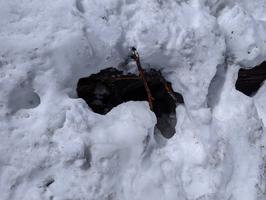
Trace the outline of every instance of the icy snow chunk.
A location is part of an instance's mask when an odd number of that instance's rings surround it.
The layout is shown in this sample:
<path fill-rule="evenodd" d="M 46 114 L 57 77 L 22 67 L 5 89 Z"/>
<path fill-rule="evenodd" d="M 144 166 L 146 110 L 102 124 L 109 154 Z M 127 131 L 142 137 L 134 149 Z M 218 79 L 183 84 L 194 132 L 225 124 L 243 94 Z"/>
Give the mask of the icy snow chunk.
<path fill-rule="evenodd" d="M 265 128 L 266 126 L 266 106 L 265 102 L 266 96 L 266 85 L 264 82 L 263 86 L 262 86 L 254 97 L 255 104 L 257 108 L 258 112 L 258 113 L 260 117 L 263 121 L 264 125 Z"/>
<path fill-rule="evenodd" d="M 236 5 L 232 8 L 228 8 L 224 9 L 218 19 L 218 22 L 221 28 L 225 35 L 227 47 L 227 51 L 228 60 L 231 62 L 237 63 L 241 65 L 241 67 L 248 68 L 255 66 L 264 61 L 266 53 L 266 46 L 265 48 L 266 40 L 265 32 L 266 28 L 265 23 L 255 20 L 252 15 L 247 12 L 239 5 Z"/>
<path fill-rule="evenodd" d="M 152 129 L 156 121 L 155 115 L 150 111 L 147 102 L 137 102 L 129 101 L 131 102 L 124 103 L 114 108 L 108 113 L 102 117 L 102 121 L 99 125 L 94 128 L 91 134 L 95 137 L 91 137 L 92 141 L 97 141 L 101 143 L 108 143 L 115 144 L 121 147 L 129 147 L 127 148 L 133 147 L 137 144 L 142 144 L 145 140 L 146 137 L 152 137 L 153 129 Z"/>
<path fill-rule="evenodd" d="M 76 123 L 69 121 L 65 124 L 61 131 L 59 129 L 54 138 L 54 142 L 59 145 L 60 159 L 63 163 L 59 164 L 60 169 L 54 177 L 55 181 L 51 186 L 50 191 L 54 197 L 64 199 L 73 197 L 85 197 L 91 199 L 109 199 L 105 196 L 111 195 L 118 199 L 124 195 L 119 188 L 127 190 L 128 185 L 133 180 L 129 176 L 136 170 L 146 154 L 152 143 L 154 143 L 153 138 L 153 131 L 156 120 L 155 115 L 150 111 L 147 103 L 143 102 L 127 102 L 114 108 L 107 114 L 103 116 L 97 114 L 97 120 L 94 120 L 93 126 L 89 131 L 85 131 L 81 134 L 70 130 L 75 127 Z M 89 166 L 85 167 L 83 157 L 87 155 L 89 150 Z M 80 191 L 89 191 L 84 194 Z M 70 186 L 73 189 L 69 190 Z M 114 190 L 115 187 L 119 190 Z"/>

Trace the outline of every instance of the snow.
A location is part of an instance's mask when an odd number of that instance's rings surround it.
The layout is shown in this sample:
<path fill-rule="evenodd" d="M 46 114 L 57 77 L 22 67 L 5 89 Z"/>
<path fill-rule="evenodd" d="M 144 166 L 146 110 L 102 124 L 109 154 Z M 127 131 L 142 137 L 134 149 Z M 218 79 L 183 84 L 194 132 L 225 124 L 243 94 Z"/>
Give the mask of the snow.
<path fill-rule="evenodd" d="M 238 91 L 234 87 L 239 69 L 253 67 L 266 59 L 266 4 L 264 0 L 164 0 L 135 0 L 59 0 L 55 1 L 19 0 L 8 1 L 0 0 L 0 152 L 0 200 L 34 200 L 39 199 L 70 200 L 112 200 L 172 199 L 207 200 L 264 200 L 266 192 L 266 139 L 265 135 L 266 113 L 266 88 L 265 83 L 254 97 L 248 97 Z M 130 46 L 135 46 L 140 54 L 143 66 L 161 69 L 163 74 L 172 84 L 174 89 L 183 95 L 186 104 L 176 107 L 177 120 L 176 133 L 169 141 L 154 133 L 156 121 L 155 115 L 149 109 L 147 102 L 127 102 L 118 106 L 106 115 L 94 114 L 83 100 L 77 98 L 75 90 L 78 79 L 110 66 L 117 67 L 127 58 Z"/>

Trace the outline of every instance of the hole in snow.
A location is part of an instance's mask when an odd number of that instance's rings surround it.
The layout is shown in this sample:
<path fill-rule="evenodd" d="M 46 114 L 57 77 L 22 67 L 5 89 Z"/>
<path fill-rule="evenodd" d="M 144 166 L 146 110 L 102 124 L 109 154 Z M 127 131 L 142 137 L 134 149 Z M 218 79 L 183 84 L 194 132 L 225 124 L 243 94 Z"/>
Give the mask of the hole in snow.
<path fill-rule="evenodd" d="M 131 101 L 147 101 L 147 94 L 142 79 L 138 75 L 132 74 L 128 74 L 124 75 L 123 72 L 113 68 L 108 68 L 101 71 L 97 74 L 93 74 L 89 77 L 81 78 L 78 82 L 77 89 L 77 93 L 80 98 L 84 99 L 93 111 L 100 114 L 105 114 L 111 110 L 114 107 L 124 102 Z M 153 105 L 153 109 L 157 119 L 157 127 L 165 138 L 171 138 L 175 132 L 176 117 L 175 110 L 177 103 L 183 103 L 183 98 L 180 94 L 173 92 L 171 84 L 165 81 L 160 72 L 152 69 L 149 71 L 145 71 L 145 75 L 149 87 L 154 98 Z"/>
<path fill-rule="evenodd" d="M 9 97 L 8 105 L 11 111 L 11 112 L 15 112 L 21 109 L 28 109 L 37 107 L 40 103 L 40 99 L 39 95 L 35 92 L 34 92 L 33 88 L 25 86 L 26 85 L 22 84 L 20 86 L 14 89 L 13 90 L 10 94 Z"/>
<path fill-rule="evenodd" d="M 47 180 L 45 184 L 45 187 L 49 187 L 53 182 L 54 184 L 54 179 L 51 178 Z"/>
<path fill-rule="evenodd" d="M 236 89 L 249 96 L 251 96 L 255 94 L 258 90 L 263 82 L 266 78 L 266 62 L 263 62 L 263 63 L 251 69 L 240 69 L 238 74 L 238 78 L 236 84 Z"/>

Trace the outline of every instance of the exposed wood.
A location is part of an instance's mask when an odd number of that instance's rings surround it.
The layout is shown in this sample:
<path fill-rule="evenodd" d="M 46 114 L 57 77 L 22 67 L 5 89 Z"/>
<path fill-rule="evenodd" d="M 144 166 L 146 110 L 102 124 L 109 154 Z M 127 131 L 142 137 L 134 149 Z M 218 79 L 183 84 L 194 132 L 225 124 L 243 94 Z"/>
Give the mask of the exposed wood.
<path fill-rule="evenodd" d="M 249 96 L 251 96 L 257 92 L 263 82 L 266 78 L 266 62 L 263 62 L 262 64 L 255 67 L 251 69 L 240 69 L 238 75 L 238 79 L 236 83 L 236 89 L 240 91 Z"/>
<path fill-rule="evenodd" d="M 83 98 L 94 111 L 101 114 L 104 114 L 108 112 L 114 107 L 124 102 L 132 100 L 148 100 L 145 89 L 144 84 L 142 81 L 141 77 L 134 74 L 129 74 L 123 75 L 123 72 L 118 70 L 114 68 L 108 68 L 101 71 L 97 74 L 92 74 L 91 76 L 80 79 L 77 86 L 77 93 L 80 98 Z M 164 79 L 159 71 L 154 70 L 146 71 L 143 70 L 146 78 L 147 83 L 150 87 L 150 91 L 153 95 L 154 101 L 154 111 L 161 110 L 161 106 L 167 107 L 167 102 L 169 107 L 174 104 L 174 109 L 176 103 L 183 103 L 183 99 L 181 95 L 173 91 L 171 84 Z"/>
<path fill-rule="evenodd" d="M 124 102 L 131 101 L 143 101 L 148 100 L 147 92 L 145 88 L 143 80 L 140 76 L 133 74 L 128 74 L 124 75 L 123 72 L 113 68 L 108 68 L 96 74 L 92 74 L 91 76 L 80 79 L 77 86 L 77 92 L 79 97 L 84 99 L 93 111 L 101 114 L 105 114 L 111 110 L 114 107 Z M 179 94 L 173 91 L 170 83 L 163 78 L 160 71 L 152 70 L 147 71 L 143 70 L 146 82 L 149 87 L 150 92 L 153 96 L 152 108 L 157 118 L 157 127 L 166 138 L 172 137 L 175 132 L 175 123 L 170 123 L 174 117 L 175 121 L 175 111 L 177 103 L 183 103 L 183 97 Z"/>

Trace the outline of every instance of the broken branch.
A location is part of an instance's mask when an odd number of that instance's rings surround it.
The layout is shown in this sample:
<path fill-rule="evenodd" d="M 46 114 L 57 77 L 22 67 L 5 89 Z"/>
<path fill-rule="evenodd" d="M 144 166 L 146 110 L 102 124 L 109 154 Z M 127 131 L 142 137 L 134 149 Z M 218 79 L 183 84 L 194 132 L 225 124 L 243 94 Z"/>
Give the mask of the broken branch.
<path fill-rule="evenodd" d="M 147 93 L 149 105 L 151 110 L 153 110 L 153 105 L 152 101 L 155 99 L 153 98 L 150 90 L 146 79 L 145 76 L 143 68 L 141 66 L 139 55 L 135 47 L 132 47 L 132 51 L 131 58 L 134 59 L 138 68 L 138 70 L 140 74 L 142 80 L 144 84 L 145 89 Z"/>

